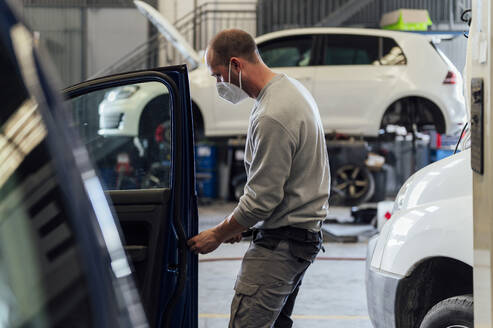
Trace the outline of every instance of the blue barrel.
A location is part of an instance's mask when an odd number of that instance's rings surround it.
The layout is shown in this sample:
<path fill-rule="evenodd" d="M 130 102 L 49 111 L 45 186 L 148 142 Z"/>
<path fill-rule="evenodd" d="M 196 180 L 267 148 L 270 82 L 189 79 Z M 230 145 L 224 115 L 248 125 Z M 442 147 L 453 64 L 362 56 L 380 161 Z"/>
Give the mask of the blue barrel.
<path fill-rule="evenodd" d="M 195 147 L 195 153 L 196 165 L 197 171 L 201 171 L 205 170 L 207 171 L 212 170 L 216 170 L 216 166 L 217 162 L 216 157 L 216 147 L 208 145 L 199 145 Z"/>
<path fill-rule="evenodd" d="M 217 147 L 205 144 L 200 144 L 195 147 L 196 175 L 196 187 L 198 198 L 217 198 L 217 167 L 216 148 Z"/>
<path fill-rule="evenodd" d="M 199 198 L 217 198 L 217 175 L 215 171 L 208 172 L 196 172 L 196 186 L 197 194 Z"/>

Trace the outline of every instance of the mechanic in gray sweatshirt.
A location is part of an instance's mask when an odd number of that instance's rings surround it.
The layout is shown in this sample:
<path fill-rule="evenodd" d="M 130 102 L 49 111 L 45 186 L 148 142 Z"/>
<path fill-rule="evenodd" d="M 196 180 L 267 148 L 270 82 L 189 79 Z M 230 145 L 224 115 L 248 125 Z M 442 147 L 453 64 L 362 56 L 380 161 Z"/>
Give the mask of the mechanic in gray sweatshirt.
<path fill-rule="evenodd" d="M 234 29 L 220 32 L 210 43 L 206 53 L 206 63 L 212 76 L 216 78 L 219 95 L 234 104 L 248 97 L 257 100 L 251 113 L 245 151 L 245 162 L 247 181 L 243 195 L 233 213 L 217 226 L 202 232 L 188 241 L 189 248 L 196 253 L 207 253 L 213 251 L 223 242 L 236 242 L 241 240 L 241 233 L 253 227 L 253 241 L 243 259 L 242 266 L 235 285 L 235 293 L 231 308 L 230 327 L 292 327 L 292 321 L 290 317 L 304 273 L 321 248 L 322 241 L 320 227 L 327 215 L 330 179 L 330 172 L 323 128 L 317 105 L 308 90 L 299 82 L 283 74 L 276 74 L 265 65 L 259 55 L 253 38 L 246 32 Z"/>

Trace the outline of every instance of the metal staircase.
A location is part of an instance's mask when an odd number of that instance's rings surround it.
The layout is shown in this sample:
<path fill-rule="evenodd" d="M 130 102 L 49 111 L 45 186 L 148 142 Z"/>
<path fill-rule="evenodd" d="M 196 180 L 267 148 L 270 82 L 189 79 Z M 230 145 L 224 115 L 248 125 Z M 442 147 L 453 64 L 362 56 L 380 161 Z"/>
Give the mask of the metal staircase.
<path fill-rule="evenodd" d="M 239 28 L 247 31 L 256 36 L 256 2 L 206 2 L 173 23 L 175 27 L 185 39 L 188 42 L 198 51 L 205 49 L 209 40 L 217 33 L 221 30 L 229 28 Z M 96 73 L 93 77 L 115 74 L 123 72 L 184 63 L 184 58 L 176 51 L 171 43 L 163 36 L 158 33 L 156 33 L 146 41 L 121 58 L 111 65 Z"/>

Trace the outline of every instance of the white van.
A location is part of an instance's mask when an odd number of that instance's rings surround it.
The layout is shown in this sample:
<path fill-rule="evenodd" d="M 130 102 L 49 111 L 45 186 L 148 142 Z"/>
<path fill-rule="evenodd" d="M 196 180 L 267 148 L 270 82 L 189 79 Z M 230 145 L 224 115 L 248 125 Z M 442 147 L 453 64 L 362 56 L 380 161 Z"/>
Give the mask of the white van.
<path fill-rule="evenodd" d="M 473 309 L 473 224 L 472 201 L 472 172 L 470 166 L 470 149 L 425 167 L 409 178 L 398 193 L 391 218 L 383 227 L 381 233 L 370 240 L 368 245 L 366 279 L 367 299 L 369 314 L 374 327 L 429 327 L 472 327 Z"/>

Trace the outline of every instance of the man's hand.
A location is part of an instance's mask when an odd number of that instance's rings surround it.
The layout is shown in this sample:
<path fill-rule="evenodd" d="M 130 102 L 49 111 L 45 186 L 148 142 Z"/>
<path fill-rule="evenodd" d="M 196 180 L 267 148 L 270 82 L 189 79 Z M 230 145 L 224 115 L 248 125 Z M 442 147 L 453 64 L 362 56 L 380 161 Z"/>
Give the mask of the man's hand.
<path fill-rule="evenodd" d="M 241 233 L 247 229 L 238 223 L 232 214 L 219 224 L 213 228 L 204 231 L 188 240 L 187 244 L 192 252 L 197 253 L 206 254 L 215 250 L 222 242 L 233 243 L 241 241 L 242 237 Z"/>
<path fill-rule="evenodd" d="M 225 241 L 225 243 L 228 243 L 233 244 L 241 241 L 242 239 L 242 233 L 240 233 L 232 237 Z"/>
<path fill-rule="evenodd" d="M 211 252 L 218 248 L 221 242 L 213 228 L 203 231 L 197 235 L 190 239 L 189 239 L 187 243 L 190 248 L 190 250 L 196 254 L 200 253 L 201 254 L 206 254 Z"/>

